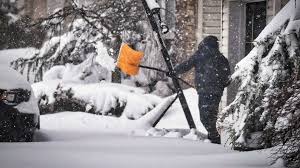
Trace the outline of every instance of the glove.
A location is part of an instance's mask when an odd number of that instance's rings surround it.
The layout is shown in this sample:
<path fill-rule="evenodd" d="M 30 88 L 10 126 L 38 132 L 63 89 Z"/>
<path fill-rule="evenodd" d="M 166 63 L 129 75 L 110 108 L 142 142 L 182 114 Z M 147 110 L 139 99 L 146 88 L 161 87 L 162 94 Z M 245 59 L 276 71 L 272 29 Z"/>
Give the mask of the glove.
<path fill-rule="evenodd" d="M 167 71 L 169 72 L 166 72 L 166 76 L 169 77 L 171 77 L 171 71 Z"/>
<path fill-rule="evenodd" d="M 176 76 L 176 72 L 174 71 L 173 70 L 173 75 L 171 71 L 167 71 L 169 72 L 166 72 L 166 76 L 171 77 Z"/>

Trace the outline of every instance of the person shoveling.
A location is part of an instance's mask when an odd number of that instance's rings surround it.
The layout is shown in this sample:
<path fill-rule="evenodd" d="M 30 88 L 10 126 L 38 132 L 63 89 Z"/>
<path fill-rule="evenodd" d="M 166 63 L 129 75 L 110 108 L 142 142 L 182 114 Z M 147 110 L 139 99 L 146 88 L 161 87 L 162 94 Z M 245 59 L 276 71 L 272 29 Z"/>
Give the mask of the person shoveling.
<path fill-rule="evenodd" d="M 220 52 L 218 48 L 217 38 L 213 36 L 206 37 L 199 45 L 198 49 L 194 55 L 187 61 L 174 68 L 171 61 L 170 57 L 160 33 L 164 33 L 165 25 L 161 21 L 159 5 L 153 0 L 141 0 L 150 23 L 154 32 L 157 36 L 160 46 L 162 55 L 165 61 L 168 70 L 161 70 L 153 67 L 149 67 L 140 65 L 144 53 L 133 49 L 127 44 L 122 44 L 117 65 L 125 74 L 133 76 L 138 74 L 140 68 L 146 68 L 166 73 L 172 80 L 177 94 L 173 101 L 170 103 L 153 124 L 154 128 L 160 120 L 176 100 L 178 98 L 180 102 L 188 124 L 191 130 L 191 134 L 196 134 L 196 127 L 188 105 L 179 82 L 179 80 L 184 81 L 176 76 L 185 72 L 194 67 L 196 71 L 195 82 L 199 97 L 199 107 L 201 120 L 208 132 L 208 138 L 214 143 L 220 143 L 220 137 L 216 129 L 216 122 L 218 110 L 218 106 L 225 87 L 229 84 L 230 74 L 230 70 L 228 61 Z"/>
<path fill-rule="evenodd" d="M 212 143 L 216 143 L 220 144 L 220 136 L 216 128 L 216 124 L 218 113 L 218 109 L 221 98 L 222 97 L 224 88 L 230 84 L 230 69 L 228 61 L 220 52 L 217 37 L 213 36 L 206 36 L 203 40 L 199 45 L 197 51 L 186 61 L 180 64 L 174 68 L 175 74 L 178 75 L 188 71 L 193 68 L 195 68 L 195 79 L 194 79 L 199 98 L 199 104 L 200 118 L 202 123 L 208 132 L 208 138 Z"/>

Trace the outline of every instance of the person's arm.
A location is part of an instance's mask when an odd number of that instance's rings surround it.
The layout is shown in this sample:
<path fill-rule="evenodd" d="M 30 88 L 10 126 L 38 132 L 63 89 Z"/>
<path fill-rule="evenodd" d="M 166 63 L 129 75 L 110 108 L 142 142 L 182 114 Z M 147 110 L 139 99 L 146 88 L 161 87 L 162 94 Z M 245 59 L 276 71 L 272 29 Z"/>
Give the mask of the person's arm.
<path fill-rule="evenodd" d="M 197 53 L 195 53 L 195 54 L 190 57 L 192 58 L 190 58 L 186 61 L 185 61 L 182 63 L 178 65 L 174 68 L 175 74 L 178 75 L 184 73 L 188 71 L 194 67 L 197 59 Z"/>
<path fill-rule="evenodd" d="M 206 62 L 206 61 L 209 57 L 208 54 L 204 53 L 203 50 L 198 50 L 189 58 L 190 59 L 178 65 L 174 68 L 175 72 L 176 75 L 181 74 L 186 72 L 193 68 L 193 67 L 198 66 L 202 66 L 202 64 Z"/>

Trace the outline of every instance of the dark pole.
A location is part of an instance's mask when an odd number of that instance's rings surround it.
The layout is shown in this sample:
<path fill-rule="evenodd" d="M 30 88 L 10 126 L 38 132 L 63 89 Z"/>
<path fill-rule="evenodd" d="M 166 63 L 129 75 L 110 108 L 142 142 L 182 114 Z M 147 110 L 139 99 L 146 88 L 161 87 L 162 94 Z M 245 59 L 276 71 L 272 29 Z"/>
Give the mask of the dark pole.
<path fill-rule="evenodd" d="M 142 0 L 142 3 L 146 12 L 147 16 L 149 20 L 153 30 L 157 35 L 158 40 L 161 45 L 161 51 L 164 59 L 166 63 L 168 69 L 170 73 L 171 78 L 175 88 L 182 107 L 190 129 L 195 128 L 196 128 L 195 124 L 194 122 L 189 108 L 185 97 L 183 93 L 182 89 L 174 71 L 174 69 L 164 42 L 161 36 L 160 29 L 157 24 L 154 14 L 149 7 L 146 1 L 147 0 Z"/>

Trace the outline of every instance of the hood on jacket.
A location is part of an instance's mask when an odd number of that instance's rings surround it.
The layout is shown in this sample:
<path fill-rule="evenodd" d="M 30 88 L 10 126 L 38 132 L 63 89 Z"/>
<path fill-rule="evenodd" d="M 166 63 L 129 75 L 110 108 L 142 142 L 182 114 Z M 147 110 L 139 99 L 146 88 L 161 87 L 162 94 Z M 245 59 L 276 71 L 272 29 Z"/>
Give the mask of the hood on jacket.
<path fill-rule="evenodd" d="M 205 37 L 200 44 L 199 43 L 198 49 L 202 49 L 204 46 L 209 48 L 212 49 L 217 49 L 217 50 L 219 49 L 218 38 L 215 36 L 210 36 L 212 35 Z"/>

